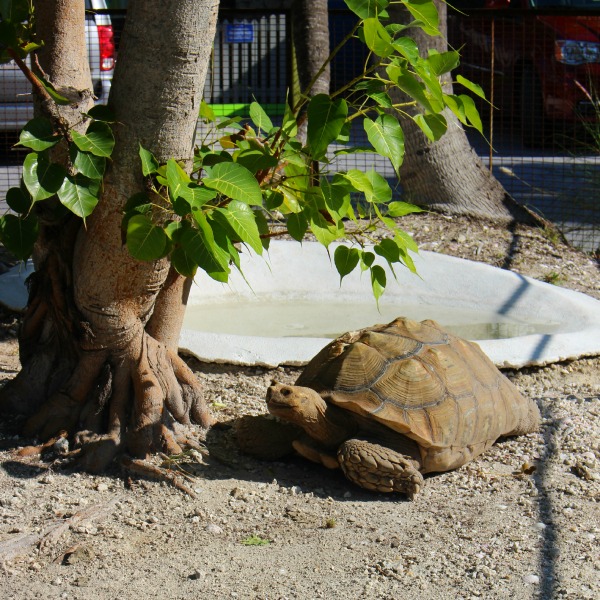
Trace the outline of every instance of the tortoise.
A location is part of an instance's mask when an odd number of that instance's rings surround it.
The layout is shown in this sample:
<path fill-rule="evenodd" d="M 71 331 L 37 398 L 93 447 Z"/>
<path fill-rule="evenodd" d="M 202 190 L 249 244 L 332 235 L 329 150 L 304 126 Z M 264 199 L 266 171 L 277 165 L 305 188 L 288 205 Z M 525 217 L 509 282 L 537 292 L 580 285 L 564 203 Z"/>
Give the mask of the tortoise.
<path fill-rule="evenodd" d="M 346 333 L 325 346 L 308 364 L 293 386 L 273 381 L 267 392 L 266 401 L 269 412 L 288 424 L 243 419 L 237 427 L 237 439 L 242 450 L 262 458 L 278 458 L 293 449 L 302 456 L 330 468 L 341 468 L 346 477 L 363 488 L 380 492 L 401 492 L 413 498 L 423 486 L 423 474 L 456 469 L 488 449 L 499 437 L 530 433 L 539 429 L 540 413 L 535 402 L 523 396 L 476 344 L 453 335 L 431 320 L 418 322 L 402 317 L 389 323 Z"/>

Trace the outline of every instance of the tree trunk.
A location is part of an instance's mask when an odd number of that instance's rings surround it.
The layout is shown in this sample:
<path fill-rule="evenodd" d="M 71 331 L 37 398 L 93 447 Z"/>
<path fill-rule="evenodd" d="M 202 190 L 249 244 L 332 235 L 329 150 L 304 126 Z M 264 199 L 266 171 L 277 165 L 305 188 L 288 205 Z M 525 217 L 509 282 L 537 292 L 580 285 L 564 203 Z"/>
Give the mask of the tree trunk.
<path fill-rule="evenodd" d="M 116 143 L 104 180 L 101 200 L 83 228 L 73 216 L 46 230 L 20 336 L 22 372 L 2 390 L 0 405 L 28 415 L 25 433 L 45 438 L 65 429 L 81 449 L 81 467 L 94 471 L 102 470 L 116 455 L 126 452 L 141 458 L 154 451 L 181 452 L 183 444 L 195 444 L 212 423 L 197 379 L 176 352 L 189 283 L 171 269 L 168 259 L 142 263 L 132 258 L 122 240 L 121 222 L 126 201 L 131 195 L 146 190 L 138 154 L 140 143 L 162 163 L 172 157 L 191 168 L 194 133 L 207 66 L 215 34 L 218 0 L 130 0 L 109 105 L 115 116 L 114 132 Z M 56 0 L 38 3 L 52 5 L 52 32 L 69 28 L 83 31 L 83 3 L 79 0 Z M 56 70 L 54 60 L 63 51 L 58 40 L 44 68 L 56 85 L 76 87 L 74 73 Z M 85 43 L 78 47 L 85 54 Z"/>
<path fill-rule="evenodd" d="M 294 0 L 292 7 L 292 27 L 295 64 L 297 71 L 300 97 L 293 99 L 296 104 L 302 95 L 312 97 L 321 93 L 329 94 L 330 84 L 330 67 L 327 61 L 330 54 L 330 40 L 328 20 L 328 0 Z M 299 139 L 306 140 L 306 123 L 305 119 L 300 119 Z"/>
<path fill-rule="evenodd" d="M 482 163 L 470 144 L 461 123 L 450 110 L 446 109 L 443 114 L 448 123 L 448 130 L 436 143 L 429 140 L 410 116 L 419 113 L 418 108 L 409 106 L 405 109 L 408 115 L 400 120 L 405 136 L 405 146 L 407 150 L 400 172 L 401 180 L 406 200 L 420 206 L 448 214 L 457 214 L 489 219 L 499 222 L 510 222 L 514 220 L 531 223 L 539 222 L 534 215 L 515 201 Z M 435 37 L 428 36 L 419 28 L 411 28 L 408 33 L 416 42 L 425 57 L 430 48 L 442 52 L 447 51 L 446 16 L 447 12 L 446 3 L 440 0 L 434 0 L 439 13 L 441 36 Z M 412 22 L 412 15 L 399 3 L 389 5 L 388 10 L 391 22 L 404 23 Z M 411 100 L 397 88 L 389 91 L 394 102 L 406 102 Z M 444 82 L 445 93 L 452 93 L 451 77 L 447 75 Z"/>

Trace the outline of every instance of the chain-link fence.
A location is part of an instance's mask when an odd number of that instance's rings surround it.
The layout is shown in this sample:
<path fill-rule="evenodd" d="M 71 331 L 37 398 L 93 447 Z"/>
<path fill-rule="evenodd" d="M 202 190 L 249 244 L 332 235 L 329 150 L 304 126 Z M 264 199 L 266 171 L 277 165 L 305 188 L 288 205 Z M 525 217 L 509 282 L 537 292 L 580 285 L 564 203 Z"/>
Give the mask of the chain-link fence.
<path fill-rule="evenodd" d="M 491 103 L 480 103 L 485 135 L 469 134 L 472 144 L 510 194 L 557 224 L 573 244 L 593 253 L 600 248 L 600 137 L 598 130 L 596 91 L 600 86 L 600 44 L 589 40 L 598 40 L 600 13 L 577 13 L 588 33 L 584 40 L 564 39 L 574 36 L 574 27 L 567 28 L 575 13 L 555 10 L 543 13 L 520 10 L 498 11 L 475 9 L 473 0 L 463 0 L 462 13 L 450 12 L 448 19 L 450 45 L 461 50 L 461 73 L 483 86 Z M 291 48 L 291 19 L 287 11 L 221 10 L 215 44 L 204 95 L 219 115 L 247 115 L 249 103 L 257 99 L 271 115 L 282 114 L 288 89 L 294 89 L 294 63 Z M 33 115 L 29 86 L 13 65 L 0 65 L 0 213 L 6 211 L 5 190 L 19 184 L 23 152 L 13 148 L 18 130 Z M 87 26 L 89 58 L 96 96 L 102 101 L 107 99 L 126 11 L 88 12 Z M 332 63 L 332 90 L 340 87 L 362 71 L 367 57 L 363 45 L 354 38 Z M 386 160 L 371 153 L 342 158 L 338 168 L 375 168 L 387 177 L 399 197 L 403 190 Z M 346 10 L 331 10 L 329 20 L 333 48 L 351 30 L 356 18 Z M 365 143 L 357 126 L 355 143 Z"/>

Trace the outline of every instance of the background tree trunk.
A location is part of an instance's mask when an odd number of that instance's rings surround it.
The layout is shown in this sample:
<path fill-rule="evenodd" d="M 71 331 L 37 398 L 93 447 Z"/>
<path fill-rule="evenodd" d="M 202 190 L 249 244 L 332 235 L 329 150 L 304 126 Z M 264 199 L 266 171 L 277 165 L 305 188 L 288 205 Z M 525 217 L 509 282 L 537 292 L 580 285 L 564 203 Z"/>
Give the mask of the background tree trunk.
<path fill-rule="evenodd" d="M 330 86 L 330 66 L 326 63 L 330 53 L 330 39 L 328 17 L 328 0 L 295 0 L 292 4 L 292 26 L 294 57 L 298 76 L 299 94 L 307 94 L 310 98 L 321 93 L 329 94 Z M 301 119 L 299 138 L 304 141 L 306 137 L 306 122 Z M 299 98 L 294 98 L 294 103 L 298 102 Z M 320 74 L 319 70 L 326 65 Z"/>
<path fill-rule="evenodd" d="M 22 355 L 23 371 L 2 390 L 0 406 L 13 408 L 29 416 L 25 432 L 45 438 L 66 429 L 81 449 L 81 466 L 90 470 L 102 470 L 118 453 L 126 452 L 143 457 L 153 451 L 180 452 L 183 444 L 195 444 L 194 438 L 207 429 L 211 421 L 197 380 L 176 352 L 188 284 L 171 269 L 168 259 L 142 263 L 132 258 L 122 240 L 121 224 L 126 199 L 146 189 L 138 153 L 140 143 L 162 163 L 172 157 L 191 168 L 194 135 L 204 80 L 216 28 L 218 0 L 130 0 L 109 103 L 115 117 L 114 132 L 116 143 L 103 183 L 101 200 L 84 227 L 70 217 L 72 233 L 58 260 L 55 240 L 61 232 L 42 240 L 46 258 L 37 272 L 20 338 L 21 347 L 29 350 Z M 78 0 L 55 0 L 46 7 L 57 14 L 53 32 L 64 26 L 83 31 L 82 6 L 76 22 L 71 21 L 73 4 L 84 5 Z M 49 367 L 38 375 L 31 366 L 40 361 L 40 339 Z M 71 349 L 65 362 L 61 348 L 66 343 Z M 57 39 L 51 55 L 62 52 Z M 61 85 L 72 86 L 67 74 Z M 57 261 L 64 266 L 58 272 L 53 266 Z M 79 49 L 85 54 L 85 44 L 80 44 Z M 54 82 L 58 73 L 49 73 Z"/>
<path fill-rule="evenodd" d="M 503 222 L 517 221 L 533 223 L 537 221 L 535 216 L 515 201 L 482 163 L 470 144 L 461 124 L 451 111 L 446 109 L 443 114 L 448 123 L 448 131 L 436 143 L 429 140 L 410 116 L 419 113 L 418 107 L 409 107 L 405 109 L 408 116 L 400 119 L 405 136 L 406 153 L 400 174 L 406 201 L 447 214 L 461 214 Z M 440 0 L 434 0 L 439 13 L 441 36 L 435 37 L 428 36 L 419 28 L 411 28 L 407 34 L 413 38 L 424 56 L 430 48 L 442 52 L 447 51 L 446 4 Z M 389 4 L 388 10 L 391 22 L 408 23 L 414 19 L 402 4 Z M 411 100 L 397 88 L 389 91 L 394 102 L 406 102 Z M 452 78 L 447 74 L 444 83 L 445 93 L 452 93 Z"/>

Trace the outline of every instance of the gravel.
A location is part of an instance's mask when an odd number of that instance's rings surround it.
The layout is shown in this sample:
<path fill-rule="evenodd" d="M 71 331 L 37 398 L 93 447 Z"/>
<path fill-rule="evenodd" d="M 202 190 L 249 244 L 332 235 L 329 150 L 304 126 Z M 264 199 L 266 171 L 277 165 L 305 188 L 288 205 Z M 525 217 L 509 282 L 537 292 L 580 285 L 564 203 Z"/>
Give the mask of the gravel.
<path fill-rule="evenodd" d="M 353 486 L 340 475 L 297 458 L 267 464 L 242 455 L 235 446 L 231 424 L 239 415 L 264 413 L 264 391 L 273 377 L 291 383 L 301 371 L 291 368 L 267 369 L 202 364 L 190 359 L 219 421 L 207 440 L 209 457 L 196 453 L 181 460 L 194 475 L 188 483 L 194 498 L 162 482 L 127 477 L 116 468 L 102 477 L 63 470 L 59 446 L 52 461 L 18 457 L 15 452 L 28 441 L 15 436 L 15 423 L 7 420 L 0 425 L 0 593 L 10 599 L 59 598 L 106 600 L 217 598 L 272 599 L 298 598 L 449 599 L 597 599 L 600 574 L 600 357 L 589 357 L 572 362 L 506 372 L 522 392 L 537 400 L 544 418 L 541 432 L 499 442 L 481 457 L 457 471 L 429 476 L 422 492 L 412 503 L 401 497 L 375 495 Z M 481 260 L 600 297 L 598 261 L 563 245 L 549 234 L 523 227 L 508 231 L 464 219 L 424 215 L 402 220 L 424 248 Z M 0 313 L 0 381 L 12 377 L 19 367 L 14 334 L 15 316 Z"/>

